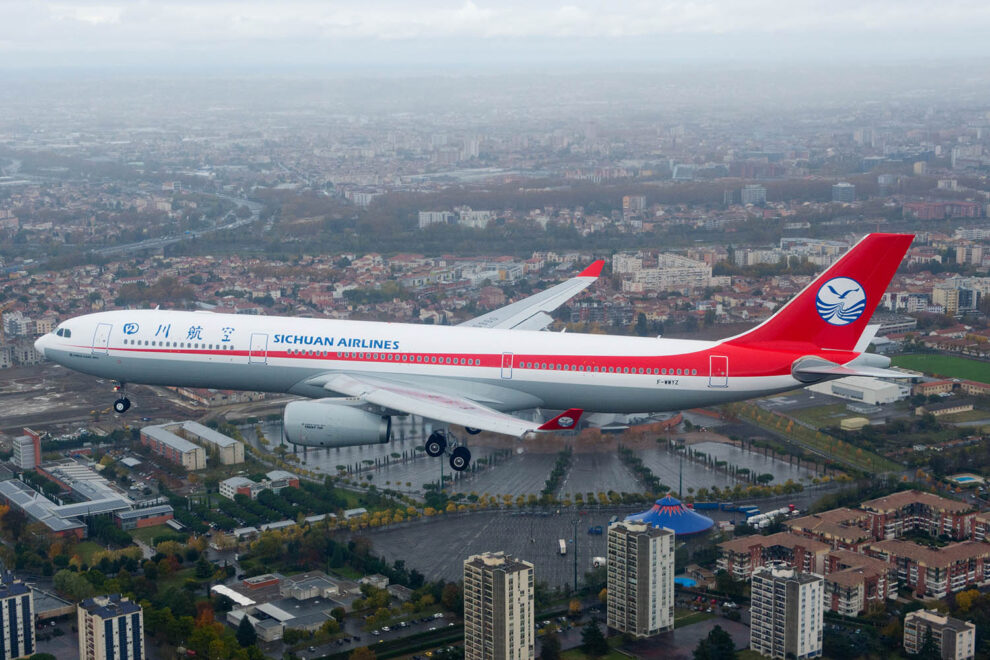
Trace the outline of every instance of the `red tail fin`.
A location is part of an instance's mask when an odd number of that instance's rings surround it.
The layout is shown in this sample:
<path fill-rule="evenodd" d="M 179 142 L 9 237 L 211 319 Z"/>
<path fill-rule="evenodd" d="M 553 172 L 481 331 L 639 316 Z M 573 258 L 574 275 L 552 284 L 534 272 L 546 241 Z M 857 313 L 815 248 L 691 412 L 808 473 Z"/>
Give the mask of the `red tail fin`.
<path fill-rule="evenodd" d="M 906 234 L 870 234 L 863 238 L 836 262 L 769 319 L 753 329 L 726 341 L 735 344 L 771 343 L 776 344 L 811 344 L 820 348 L 852 351 L 915 236 Z"/>

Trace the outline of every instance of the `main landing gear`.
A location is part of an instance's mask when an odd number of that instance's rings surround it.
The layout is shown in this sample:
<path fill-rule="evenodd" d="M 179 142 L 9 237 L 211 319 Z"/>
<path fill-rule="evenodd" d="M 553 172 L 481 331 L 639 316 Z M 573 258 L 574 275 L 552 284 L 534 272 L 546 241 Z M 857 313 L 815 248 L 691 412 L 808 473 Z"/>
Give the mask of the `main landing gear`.
<path fill-rule="evenodd" d="M 470 466 L 471 454 L 467 447 L 462 445 L 448 432 L 441 430 L 436 430 L 429 436 L 424 446 L 425 453 L 432 457 L 440 457 L 447 453 L 450 466 L 454 471 L 464 471 Z"/>
<path fill-rule="evenodd" d="M 114 391 L 120 393 L 120 397 L 114 401 L 113 406 L 114 411 L 119 414 L 125 413 L 131 406 L 131 402 L 124 394 L 124 383 L 114 383 Z"/>

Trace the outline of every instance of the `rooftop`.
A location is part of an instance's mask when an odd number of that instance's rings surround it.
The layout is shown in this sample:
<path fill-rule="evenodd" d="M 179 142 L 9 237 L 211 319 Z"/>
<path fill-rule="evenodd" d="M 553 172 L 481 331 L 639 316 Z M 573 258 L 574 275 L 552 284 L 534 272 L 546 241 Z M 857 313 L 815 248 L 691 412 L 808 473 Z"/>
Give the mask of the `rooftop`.
<path fill-rule="evenodd" d="M 932 548 L 908 541 L 894 539 L 882 541 L 870 544 L 869 548 L 871 552 L 878 552 L 890 556 L 906 558 L 915 562 L 924 567 L 945 568 L 953 564 L 981 557 L 990 557 L 990 544 L 974 541 L 965 541 L 948 545 L 940 548 Z"/>
<path fill-rule="evenodd" d="M 789 532 L 780 532 L 765 536 L 757 534 L 734 539 L 719 544 L 719 547 L 727 551 L 738 553 L 750 552 L 753 547 L 784 547 L 792 550 L 799 547 L 814 553 L 827 551 L 831 548 L 828 544 Z"/>
<path fill-rule="evenodd" d="M 130 614 L 141 611 L 142 608 L 137 604 L 118 594 L 104 596 L 99 596 L 83 600 L 79 606 L 90 614 L 104 619 L 109 618 L 113 618 Z"/>
<path fill-rule="evenodd" d="M 497 567 L 506 571 L 519 571 L 533 568 L 533 564 L 516 558 L 503 552 L 499 551 L 493 553 L 489 552 L 469 557 L 465 562 L 465 567 L 470 566 L 481 569 Z"/>
<path fill-rule="evenodd" d="M 908 490 L 891 494 L 887 496 L 864 502 L 860 505 L 863 509 L 880 513 L 888 513 L 897 511 L 913 504 L 923 504 L 937 510 L 953 513 L 962 513 L 972 510 L 972 506 L 962 502 L 941 497 L 930 493 L 914 490 Z"/>
<path fill-rule="evenodd" d="M 180 425 L 183 430 L 188 432 L 204 442 L 215 445 L 222 448 L 232 446 L 238 444 L 236 440 L 204 425 L 194 421 L 186 421 Z"/>

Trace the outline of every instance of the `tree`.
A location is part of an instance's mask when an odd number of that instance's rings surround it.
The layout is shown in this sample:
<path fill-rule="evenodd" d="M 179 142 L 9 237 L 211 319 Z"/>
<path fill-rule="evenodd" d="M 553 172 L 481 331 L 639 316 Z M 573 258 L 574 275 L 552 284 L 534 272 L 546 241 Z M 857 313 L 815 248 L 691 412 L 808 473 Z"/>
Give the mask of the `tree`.
<path fill-rule="evenodd" d="M 447 583 L 443 588 L 441 595 L 441 604 L 448 610 L 457 612 L 460 604 L 460 590 L 457 584 L 453 583 Z"/>
<path fill-rule="evenodd" d="M 700 641 L 693 654 L 694 660 L 735 660 L 737 656 L 735 648 L 735 644 L 730 634 L 717 625 L 709 632 L 708 636 Z"/>
<path fill-rule="evenodd" d="M 348 656 L 349 660 L 376 660 L 375 652 L 367 647 L 358 647 Z"/>
<path fill-rule="evenodd" d="M 541 643 L 540 660 L 560 660 L 561 644 L 555 629 L 551 627 L 543 636 Z"/>
<path fill-rule="evenodd" d="M 246 647 L 255 645 L 257 641 L 257 634 L 247 615 L 244 615 L 242 618 L 237 630 L 236 635 L 237 640 L 241 647 Z"/>
<path fill-rule="evenodd" d="M 920 660 L 940 660 L 941 654 L 935 641 L 930 626 L 926 626 L 922 644 L 916 657 Z"/>
<path fill-rule="evenodd" d="M 574 617 L 580 615 L 582 608 L 580 599 L 573 599 L 569 602 L 568 611 L 569 616 Z"/>
<path fill-rule="evenodd" d="M 583 627 L 581 635 L 582 639 L 582 649 L 584 653 L 592 657 L 599 657 L 605 655 L 609 652 L 608 644 L 596 621 L 592 620 Z"/>

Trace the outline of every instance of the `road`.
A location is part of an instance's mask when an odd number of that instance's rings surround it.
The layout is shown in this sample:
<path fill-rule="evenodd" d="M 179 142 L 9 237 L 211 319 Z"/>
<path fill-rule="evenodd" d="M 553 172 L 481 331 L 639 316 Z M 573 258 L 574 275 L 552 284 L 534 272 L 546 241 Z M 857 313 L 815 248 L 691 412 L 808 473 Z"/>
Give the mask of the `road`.
<path fill-rule="evenodd" d="M 194 239 L 206 235 L 223 231 L 235 230 L 253 223 L 260 219 L 261 204 L 246 199 L 233 197 L 226 195 L 215 195 L 218 197 L 232 202 L 238 207 L 245 206 L 251 211 L 251 215 L 246 218 L 237 218 L 230 213 L 224 219 L 232 222 L 206 229 L 191 231 L 178 235 L 153 238 L 127 244 L 109 246 L 92 250 L 93 254 L 105 256 L 144 250 L 153 250 L 184 241 Z"/>

